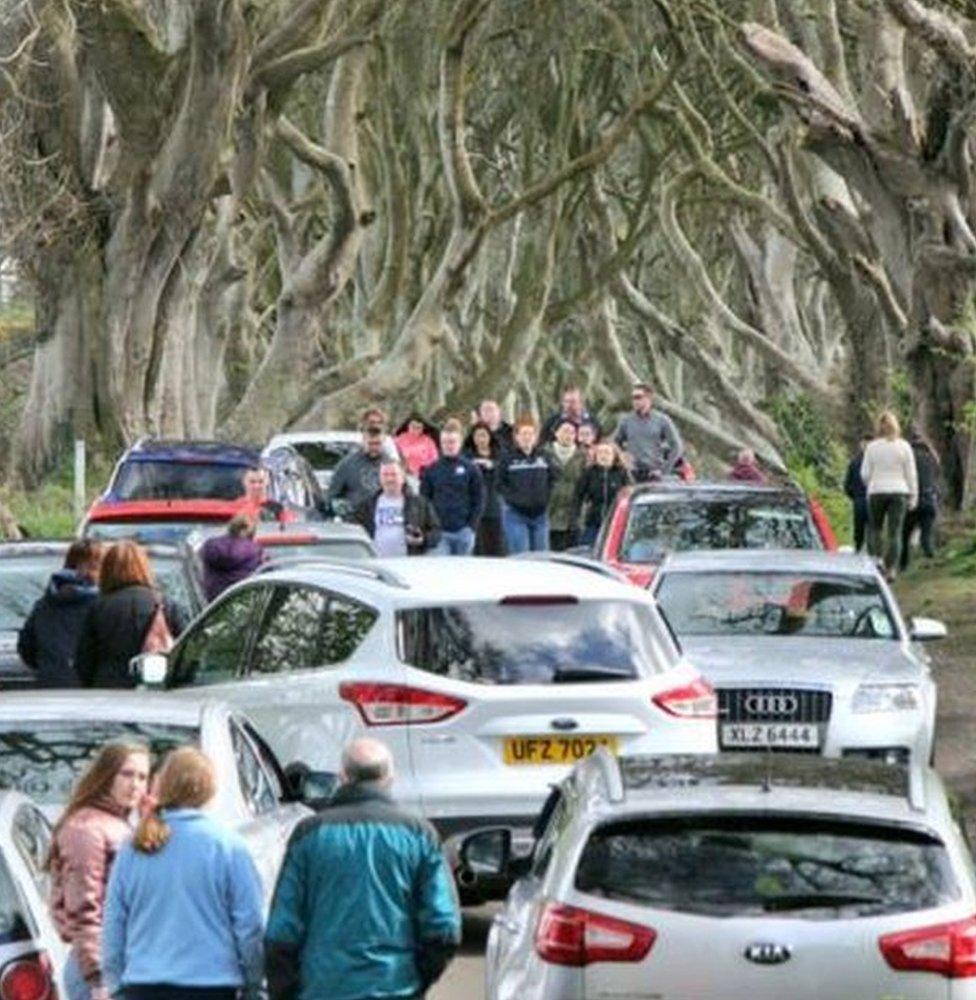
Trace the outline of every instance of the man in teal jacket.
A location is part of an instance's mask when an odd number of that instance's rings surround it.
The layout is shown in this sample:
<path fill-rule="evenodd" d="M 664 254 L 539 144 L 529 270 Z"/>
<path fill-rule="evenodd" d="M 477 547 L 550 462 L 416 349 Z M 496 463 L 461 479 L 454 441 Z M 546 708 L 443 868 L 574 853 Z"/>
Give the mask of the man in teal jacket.
<path fill-rule="evenodd" d="M 444 858 L 436 832 L 425 821 L 397 807 L 388 793 L 394 771 L 389 748 L 374 739 L 356 739 L 344 750 L 342 765 L 343 785 L 325 809 L 300 823 L 292 834 L 276 888 L 266 933 L 266 971 L 271 1000 L 403 1000 L 420 997 L 439 978 L 460 943 L 461 919 L 453 879 Z"/>

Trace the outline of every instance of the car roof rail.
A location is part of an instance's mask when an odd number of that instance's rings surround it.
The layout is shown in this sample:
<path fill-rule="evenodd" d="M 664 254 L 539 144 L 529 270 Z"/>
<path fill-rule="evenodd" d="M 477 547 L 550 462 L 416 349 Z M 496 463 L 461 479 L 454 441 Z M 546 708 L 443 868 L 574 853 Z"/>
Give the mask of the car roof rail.
<path fill-rule="evenodd" d="M 601 745 L 578 765 L 575 773 L 577 782 L 603 800 L 612 803 L 624 802 L 625 794 L 619 763 L 615 755 Z"/>
<path fill-rule="evenodd" d="M 317 556 L 304 557 L 299 555 L 279 560 L 272 559 L 264 563 L 255 570 L 255 575 L 294 567 L 325 568 L 333 571 L 375 580 L 397 588 L 409 590 L 411 585 L 402 577 L 386 567 L 379 566 L 366 560 L 359 561 Z"/>
<path fill-rule="evenodd" d="M 621 582 L 630 583 L 623 575 L 613 567 L 596 559 L 587 556 L 564 552 L 542 551 L 525 551 L 511 556 L 508 558 L 551 562 L 575 567 L 593 572 L 605 577 Z"/>

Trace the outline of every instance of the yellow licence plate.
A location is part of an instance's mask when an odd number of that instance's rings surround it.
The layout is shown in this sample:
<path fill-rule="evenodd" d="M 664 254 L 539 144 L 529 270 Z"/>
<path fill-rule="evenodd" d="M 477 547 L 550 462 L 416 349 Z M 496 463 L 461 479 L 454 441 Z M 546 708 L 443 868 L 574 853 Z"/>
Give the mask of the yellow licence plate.
<path fill-rule="evenodd" d="M 619 753 L 617 737 L 612 735 L 588 735 L 586 736 L 533 736 L 505 738 L 503 745 L 503 758 L 506 765 L 541 764 L 570 764 L 589 756 L 601 745 L 615 754 Z"/>

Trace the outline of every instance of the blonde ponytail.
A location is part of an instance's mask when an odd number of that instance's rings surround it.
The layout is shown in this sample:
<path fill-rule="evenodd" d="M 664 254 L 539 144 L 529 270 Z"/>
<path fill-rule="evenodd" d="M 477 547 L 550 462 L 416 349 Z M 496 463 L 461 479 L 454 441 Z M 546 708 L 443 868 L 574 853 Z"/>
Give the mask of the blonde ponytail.
<path fill-rule="evenodd" d="M 156 853 L 164 847 L 171 835 L 170 827 L 162 817 L 161 810 L 168 808 L 199 808 L 211 801 L 216 793 L 216 778 L 213 764 L 205 754 L 193 747 L 182 747 L 171 752 L 164 762 L 157 778 L 157 802 L 152 810 L 139 822 L 132 844 L 139 851 L 145 853 Z"/>

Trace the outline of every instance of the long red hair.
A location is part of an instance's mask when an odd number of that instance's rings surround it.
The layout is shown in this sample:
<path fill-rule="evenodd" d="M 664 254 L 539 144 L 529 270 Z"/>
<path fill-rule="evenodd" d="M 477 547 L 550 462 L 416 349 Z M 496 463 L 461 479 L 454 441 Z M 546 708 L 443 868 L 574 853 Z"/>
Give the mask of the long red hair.
<path fill-rule="evenodd" d="M 138 585 L 154 587 L 154 579 L 146 552 L 138 543 L 125 539 L 110 546 L 104 556 L 100 568 L 99 583 L 102 593 L 110 593 L 128 586 Z"/>

